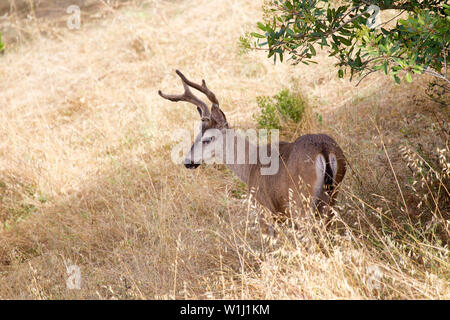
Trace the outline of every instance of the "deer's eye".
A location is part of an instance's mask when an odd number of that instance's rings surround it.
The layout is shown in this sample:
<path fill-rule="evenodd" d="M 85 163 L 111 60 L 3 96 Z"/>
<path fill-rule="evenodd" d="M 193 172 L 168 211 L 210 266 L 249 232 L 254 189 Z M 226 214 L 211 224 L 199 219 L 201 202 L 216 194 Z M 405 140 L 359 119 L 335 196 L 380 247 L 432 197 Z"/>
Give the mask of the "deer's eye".
<path fill-rule="evenodd" d="M 202 142 L 204 145 L 208 144 L 213 141 L 214 136 L 213 138 L 213 136 L 206 138 L 202 140 Z"/>

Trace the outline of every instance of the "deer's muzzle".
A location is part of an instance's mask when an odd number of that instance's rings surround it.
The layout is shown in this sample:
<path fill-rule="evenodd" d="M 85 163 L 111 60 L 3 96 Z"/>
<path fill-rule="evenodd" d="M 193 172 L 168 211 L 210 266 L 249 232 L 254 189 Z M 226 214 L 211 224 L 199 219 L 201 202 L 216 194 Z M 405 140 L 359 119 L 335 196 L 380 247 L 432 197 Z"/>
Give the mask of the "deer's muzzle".
<path fill-rule="evenodd" d="M 191 169 L 195 169 L 201 164 L 197 163 L 189 162 L 185 162 L 184 164 L 186 168 Z"/>

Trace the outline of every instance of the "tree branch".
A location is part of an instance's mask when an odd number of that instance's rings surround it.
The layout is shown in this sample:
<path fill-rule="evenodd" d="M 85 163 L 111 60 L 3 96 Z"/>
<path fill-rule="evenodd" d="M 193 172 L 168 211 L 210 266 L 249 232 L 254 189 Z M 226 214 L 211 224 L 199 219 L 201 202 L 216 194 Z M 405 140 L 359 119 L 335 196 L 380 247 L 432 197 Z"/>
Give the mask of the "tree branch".
<path fill-rule="evenodd" d="M 450 84 L 450 80 L 448 79 L 443 75 L 427 67 L 428 68 L 425 68 L 423 72 L 426 73 L 430 74 L 440 79 L 445 81 L 449 84 Z"/>

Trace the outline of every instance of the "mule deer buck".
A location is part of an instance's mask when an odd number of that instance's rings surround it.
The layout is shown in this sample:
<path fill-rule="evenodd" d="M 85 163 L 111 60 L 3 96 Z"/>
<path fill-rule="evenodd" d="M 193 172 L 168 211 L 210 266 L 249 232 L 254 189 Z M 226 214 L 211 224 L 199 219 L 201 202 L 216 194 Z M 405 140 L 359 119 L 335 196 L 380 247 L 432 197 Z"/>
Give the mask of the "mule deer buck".
<path fill-rule="evenodd" d="M 321 214 L 327 213 L 335 201 L 336 195 L 336 188 L 343 180 L 346 170 L 346 163 L 342 150 L 332 138 L 324 134 L 308 134 L 300 137 L 292 143 L 284 142 L 279 142 L 278 151 L 273 159 L 280 162 L 277 173 L 270 175 L 261 174 L 261 169 L 267 167 L 267 163 L 263 164 L 259 157 L 253 163 L 249 161 L 251 156 L 248 151 L 241 163 L 234 161 L 225 161 L 229 159 L 236 160 L 238 145 L 245 146 L 245 150 L 256 150 L 255 154 L 260 154 L 261 148 L 272 150 L 270 144 L 255 146 L 248 138 L 235 133 L 234 129 L 230 128 L 225 115 L 219 106 L 218 100 L 213 92 L 208 89 L 204 79 L 200 85 L 190 81 L 178 70 L 175 71 L 181 79 L 185 93 L 177 95 L 164 94 L 159 89 L 158 94 L 165 99 L 176 102 L 183 101 L 194 104 L 197 108 L 201 118 L 201 129 L 185 159 L 184 164 L 187 168 L 195 169 L 203 162 L 209 162 L 212 158 L 222 157 L 222 163 L 226 163 L 229 167 L 243 182 L 247 184 L 250 191 L 255 191 L 254 196 L 258 202 L 275 214 L 287 215 L 287 211 L 293 201 L 299 209 L 300 214 L 304 214 L 307 206 L 317 208 Z M 201 100 L 192 93 L 189 86 L 205 94 L 212 104 L 211 109 Z M 306 206 L 304 199 L 309 199 Z"/>

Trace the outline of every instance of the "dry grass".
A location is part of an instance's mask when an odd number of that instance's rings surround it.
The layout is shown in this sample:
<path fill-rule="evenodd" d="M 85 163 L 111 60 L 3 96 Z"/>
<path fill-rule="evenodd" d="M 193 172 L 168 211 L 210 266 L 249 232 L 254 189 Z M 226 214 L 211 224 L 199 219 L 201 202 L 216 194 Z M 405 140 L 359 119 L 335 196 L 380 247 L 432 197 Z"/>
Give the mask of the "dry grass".
<path fill-rule="evenodd" d="M 272 65 L 261 52 L 239 55 L 238 37 L 252 28 L 260 16 L 261 2 L 248 0 L 222 1 L 133 1 L 119 8 L 114 6 L 90 14 L 95 18 L 83 20 L 81 30 L 71 31 L 50 19 L 7 17 L 0 20 L 1 28 L 9 28 L 4 38 L 9 51 L 1 57 L 0 101 L 0 298 L 52 299 L 213 298 L 249 299 L 400 298 L 449 299 L 448 233 L 449 229 L 448 177 L 449 171 L 448 110 L 442 109 L 421 97 L 426 78 L 400 87 L 381 75 L 372 75 L 356 89 L 352 83 L 337 78 L 330 59 L 323 55 L 318 66 Z M 283 226 L 276 241 L 261 235 L 254 221 L 258 211 L 243 195 L 244 189 L 230 171 L 220 166 L 205 167 L 192 171 L 171 162 L 172 132 L 175 128 L 191 128 L 198 115 L 192 106 L 171 104 L 157 96 L 157 90 L 180 90 L 174 69 L 182 70 L 193 79 L 205 78 L 218 97 L 230 123 L 241 128 L 255 126 L 251 116 L 257 111 L 257 95 L 272 95 L 286 87 L 303 92 L 315 107 L 309 111 L 313 116 L 302 131 L 328 132 L 341 144 L 353 169 L 347 174 L 336 212 L 336 230 L 307 235 L 309 246 L 299 240 L 297 232 Z M 72 264 L 79 265 L 82 275 L 81 291 L 66 289 L 66 267 Z M 439 175 L 423 169 L 428 163 Z M 315 120 L 315 113 L 322 115 L 322 123 Z"/>

